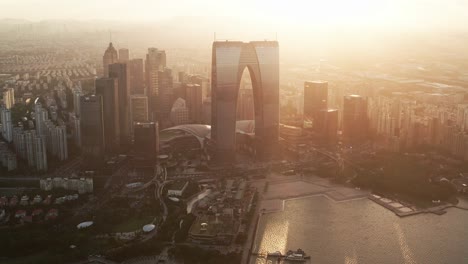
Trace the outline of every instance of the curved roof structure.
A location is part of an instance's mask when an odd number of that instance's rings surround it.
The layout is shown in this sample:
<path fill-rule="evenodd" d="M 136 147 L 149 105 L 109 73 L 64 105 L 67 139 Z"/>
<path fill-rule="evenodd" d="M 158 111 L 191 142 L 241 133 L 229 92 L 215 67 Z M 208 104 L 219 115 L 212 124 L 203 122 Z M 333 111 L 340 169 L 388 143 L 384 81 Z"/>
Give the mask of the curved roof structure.
<path fill-rule="evenodd" d="M 77 225 L 77 229 L 81 229 L 89 227 L 93 225 L 93 221 L 85 221 L 87 222 L 83 222 Z"/>
<path fill-rule="evenodd" d="M 182 136 L 191 135 L 195 136 L 199 140 L 201 145 L 203 146 L 203 140 L 206 138 L 210 138 L 211 132 L 211 125 L 195 124 L 183 124 L 185 125 L 180 125 L 165 129 L 160 132 L 160 141 L 169 141 Z M 255 132 L 255 120 L 241 120 L 236 122 L 236 132 L 248 134 L 251 134 Z"/>
<path fill-rule="evenodd" d="M 143 226 L 143 228 L 142 228 L 145 233 L 147 233 L 153 231 L 155 229 L 155 225 L 153 224 L 150 224 Z"/>
<path fill-rule="evenodd" d="M 163 141 L 169 141 L 180 136 L 191 135 L 195 136 L 200 142 L 203 146 L 203 139 L 209 135 L 211 131 L 211 126 L 207 125 L 197 124 L 183 124 L 185 125 L 181 125 L 165 129 L 160 132 L 160 140 Z"/>

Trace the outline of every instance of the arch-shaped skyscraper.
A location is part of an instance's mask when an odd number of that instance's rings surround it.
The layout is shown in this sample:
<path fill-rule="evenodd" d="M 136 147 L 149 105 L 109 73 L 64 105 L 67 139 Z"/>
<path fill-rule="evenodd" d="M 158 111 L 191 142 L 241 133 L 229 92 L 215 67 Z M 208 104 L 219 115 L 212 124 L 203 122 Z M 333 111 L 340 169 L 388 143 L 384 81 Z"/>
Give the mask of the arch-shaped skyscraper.
<path fill-rule="evenodd" d="M 245 67 L 249 70 L 252 81 L 254 99 L 255 121 L 255 149 L 257 157 L 266 159 L 274 155 L 277 150 L 279 135 L 279 47 L 276 41 L 237 42 L 229 41 L 214 41 L 212 52 L 212 131 L 211 138 L 216 152 L 214 158 L 224 161 L 230 161 L 234 159 L 236 145 L 235 141 L 236 109 L 240 82 Z"/>

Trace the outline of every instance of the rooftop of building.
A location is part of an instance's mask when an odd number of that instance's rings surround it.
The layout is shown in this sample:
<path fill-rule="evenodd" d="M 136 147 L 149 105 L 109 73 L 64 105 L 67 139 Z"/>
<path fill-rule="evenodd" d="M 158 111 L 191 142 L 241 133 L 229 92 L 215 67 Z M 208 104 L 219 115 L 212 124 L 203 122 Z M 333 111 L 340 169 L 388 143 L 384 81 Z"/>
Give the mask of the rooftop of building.
<path fill-rule="evenodd" d="M 165 129 L 160 132 L 160 141 L 169 141 L 175 138 L 188 135 L 193 135 L 200 139 L 203 139 L 210 136 L 211 132 L 211 126 L 202 124 L 183 124 L 185 125 L 180 125 Z M 255 120 L 240 120 L 236 122 L 236 131 L 240 133 L 250 134 L 255 132 Z"/>
<path fill-rule="evenodd" d="M 322 84 L 324 84 L 328 83 L 328 81 L 320 80 L 314 80 L 312 81 L 306 81 L 305 83 Z"/>

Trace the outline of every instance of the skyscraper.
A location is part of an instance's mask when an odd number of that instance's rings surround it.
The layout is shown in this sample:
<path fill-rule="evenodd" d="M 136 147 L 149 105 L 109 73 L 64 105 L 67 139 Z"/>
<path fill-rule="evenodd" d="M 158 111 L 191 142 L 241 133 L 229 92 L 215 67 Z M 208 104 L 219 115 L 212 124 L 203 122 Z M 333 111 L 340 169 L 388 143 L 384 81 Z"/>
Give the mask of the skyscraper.
<path fill-rule="evenodd" d="M 128 62 L 129 60 L 129 50 L 125 48 L 121 48 L 121 50 L 120 48 L 118 52 L 119 54 L 119 62 L 124 63 Z"/>
<path fill-rule="evenodd" d="M 130 103 L 131 115 L 131 121 L 133 125 L 136 122 L 148 122 L 148 100 L 147 96 L 143 95 L 133 95 L 132 94 Z"/>
<path fill-rule="evenodd" d="M 157 100 L 159 93 L 158 73 L 166 67 L 166 56 L 165 51 L 160 51 L 155 48 L 149 48 L 146 57 L 145 65 L 146 85 L 146 94 L 149 98 L 151 118 L 154 120 L 153 113 L 156 112 Z"/>
<path fill-rule="evenodd" d="M 202 89 L 202 95 L 203 99 L 204 99 L 211 96 L 211 92 L 210 81 L 208 78 L 200 76 L 201 75 L 190 75 L 188 78 L 191 83 L 200 85 Z"/>
<path fill-rule="evenodd" d="M 343 116 L 343 137 L 344 141 L 350 144 L 354 144 L 359 143 L 366 139 L 368 127 L 367 116 L 367 99 L 359 95 L 349 95 L 344 97 Z"/>
<path fill-rule="evenodd" d="M 212 56 L 212 121 L 211 138 L 215 151 L 214 157 L 222 162 L 233 162 L 236 146 L 236 109 L 240 78 L 245 68 L 248 67 L 252 79 L 255 101 L 255 127 L 255 152 L 257 157 L 261 159 L 267 159 L 275 156 L 278 150 L 279 130 L 279 46 L 277 41 L 265 41 L 244 43 L 238 42 L 223 41 L 213 43 Z"/>
<path fill-rule="evenodd" d="M 322 127 L 318 127 L 318 120 L 321 110 L 327 109 L 328 87 L 328 82 L 322 81 L 307 81 L 304 85 L 304 117 L 305 121 L 311 122 L 313 130 L 319 131 L 323 129 Z"/>
<path fill-rule="evenodd" d="M 38 99 L 36 99 L 35 104 L 35 124 L 36 132 L 37 134 L 42 136 L 45 135 L 45 121 L 48 120 L 48 114 L 47 110 L 44 109 Z"/>
<path fill-rule="evenodd" d="M 56 136 L 55 140 L 57 145 L 57 151 L 56 155 L 59 160 L 62 161 L 68 159 L 68 153 L 67 134 L 65 125 L 60 125 L 62 126 L 56 126 L 55 128 L 56 132 Z"/>
<path fill-rule="evenodd" d="M 72 93 L 73 93 L 73 100 L 74 112 L 77 117 L 81 116 L 80 115 L 80 104 L 81 96 L 83 95 L 81 89 L 74 89 Z"/>
<path fill-rule="evenodd" d="M 104 77 L 109 77 L 109 70 L 108 65 L 119 62 L 118 61 L 118 55 L 117 51 L 112 44 L 112 42 L 110 42 L 108 47 L 105 52 L 103 56 L 103 61 Z"/>
<path fill-rule="evenodd" d="M 85 166 L 89 168 L 98 168 L 102 163 L 104 158 L 105 148 L 104 125 L 103 109 L 102 96 L 98 95 L 90 95 L 81 97 L 81 116 L 80 121 L 82 150 Z"/>
<path fill-rule="evenodd" d="M 15 97 L 14 88 L 6 88 L 3 92 L 3 101 L 6 108 L 7 109 L 11 109 L 15 103 Z"/>
<path fill-rule="evenodd" d="M 138 122 L 134 124 L 135 142 L 134 140 L 135 161 L 138 163 L 137 166 L 154 166 L 155 161 L 158 154 L 159 145 L 159 141 L 158 124 L 153 122 Z"/>
<path fill-rule="evenodd" d="M 4 106 L 3 105 L 0 109 L 0 121 L 2 125 L 2 131 L 0 131 L 3 137 L 7 142 L 11 142 L 13 139 L 13 129 L 11 111 Z"/>
<path fill-rule="evenodd" d="M 41 137 L 36 137 L 35 140 L 34 145 L 36 169 L 39 171 L 47 171 L 48 167 L 47 159 L 46 144 L 45 139 Z"/>
<path fill-rule="evenodd" d="M 120 133 L 120 144 L 123 146 L 128 146 L 130 138 L 130 113 L 129 109 L 130 91 L 130 79 L 129 72 L 127 69 L 127 65 L 123 63 L 118 63 L 109 65 L 109 77 L 118 79 L 118 102 L 119 113 Z"/>
<path fill-rule="evenodd" d="M 28 166 L 32 167 L 35 166 L 36 162 L 35 152 L 34 150 L 36 139 L 36 131 L 32 130 L 28 131 L 25 131 L 24 136 L 25 137 L 26 153 L 28 164 Z"/>
<path fill-rule="evenodd" d="M 336 109 L 322 109 L 319 114 L 318 121 L 319 127 L 322 129 L 319 131 L 321 137 L 326 144 L 333 144 L 337 142 L 338 122 L 338 110 Z"/>
<path fill-rule="evenodd" d="M 73 141 L 76 147 L 81 148 L 81 133 L 80 122 L 80 118 L 75 115 L 71 115 L 70 122 L 72 129 L 72 133 Z"/>
<path fill-rule="evenodd" d="M 202 99 L 203 95 L 202 87 L 198 84 L 192 84 L 190 83 L 185 85 L 186 91 L 186 98 L 187 106 L 189 110 L 189 119 L 191 123 L 202 123 L 202 109 L 203 103 Z"/>
<path fill-rule="evenodd" d="M 133 59 L 128 61 L 127 65 L 130 72 L 130 83 L 131 89 L 130 93 L 133 94 L 145 94 L 144 83 L 143 61 L 143 59 Z"/>
<path fill-rule="evenodd" d="M 153 113 L 157 120 L 163 120 L 167 119 L 170 112 L 173 101 L 173 93 L 174 95 L 173 87 L 173 83 L 172 70 L 167 68 L 166 68 L 158 72 L 158 88 L 159 86 L 158 96 L 155 97 L 156 100 L 152 102 L 153 104 Z"/>
<path fill-rule="evenodd" d="M 103 103 L 104 127 L 104 133 L 106 144 L 106 149 L 105 151 L 107 155 L 117 154 L 120 144 L 120 130 L 119 113 L 118 80 L 114 78 L 100 78 L 95 81 L 96 95 L 101 95 Z"/>
<path fill-rule="evenodd" d="M 189 111 L 186 105 L 186 101 L 182 98 L 178 98 L 174 103 L 170 112 L 170 119 L 172 123 L 174 126 L 183 124 L 187 124 L 189 121 Z"/>

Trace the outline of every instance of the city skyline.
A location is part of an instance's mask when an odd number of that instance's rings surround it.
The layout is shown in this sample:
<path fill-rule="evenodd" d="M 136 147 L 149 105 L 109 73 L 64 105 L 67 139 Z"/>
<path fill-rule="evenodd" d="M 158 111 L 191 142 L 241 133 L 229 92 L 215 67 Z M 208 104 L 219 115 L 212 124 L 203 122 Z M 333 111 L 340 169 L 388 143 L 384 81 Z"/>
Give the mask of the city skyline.
<path fill-rule="evenodd" d="M 241 0 L 237 1 L 75 0 L 0 0 L 5 15 L 31 19 L 0 19 L 0 263 L 158 263 L 175 264 L 346 263 L 361 264 L 388 263 L 465 263 L 468 258 L 468 95 L 468 0 L 419 0 L 293 1 Z"/>

